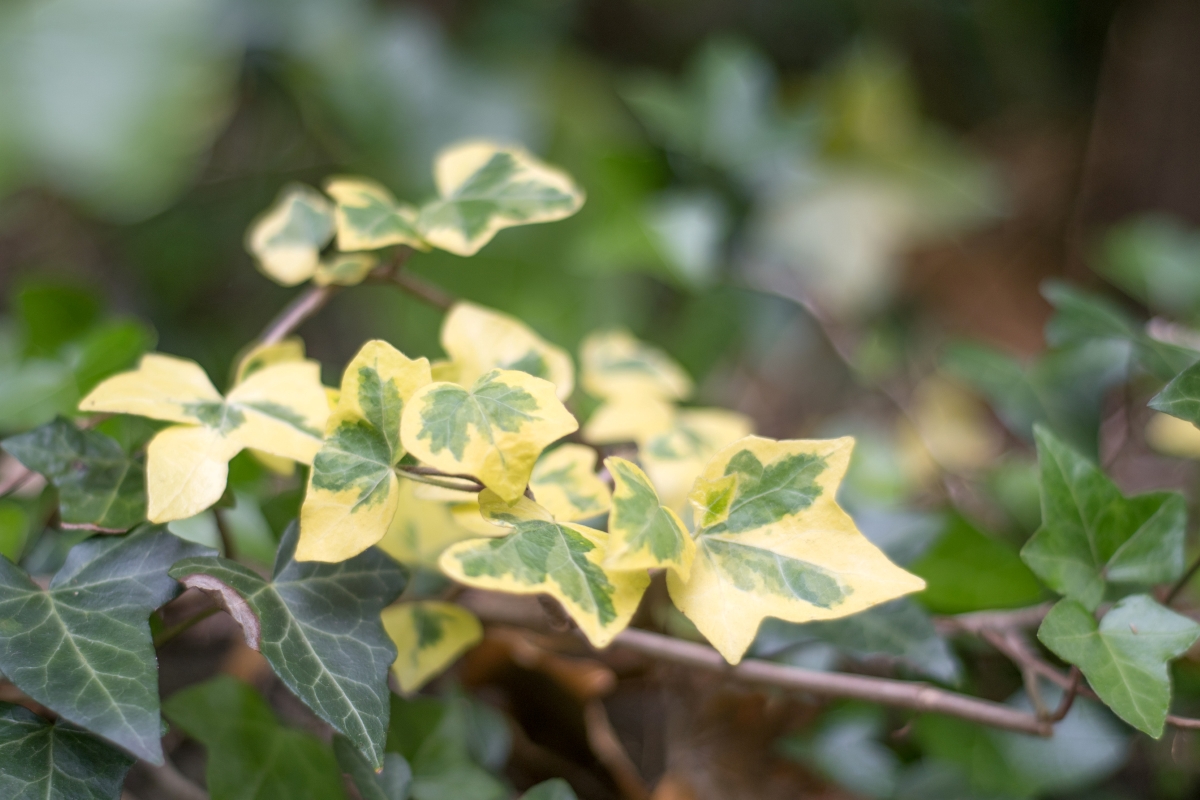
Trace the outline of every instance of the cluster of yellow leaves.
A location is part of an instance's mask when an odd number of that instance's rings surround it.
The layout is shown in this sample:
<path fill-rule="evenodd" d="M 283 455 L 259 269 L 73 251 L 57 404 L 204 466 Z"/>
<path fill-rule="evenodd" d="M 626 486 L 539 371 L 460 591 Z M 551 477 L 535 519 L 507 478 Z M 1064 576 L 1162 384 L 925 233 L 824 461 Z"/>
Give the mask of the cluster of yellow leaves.
<path fill-rule="evenodd" d="M 473 255 L 504 228 L 561 219 L 576 213 L 584 201 L 584 194 L 567 174 L 536 159 L 522 148 L 482 141 L 465 141 L 446 148 L 436 156 L 433 170 L 439 196 L 419 207 L 400 202 L 383 186 L 369 179 L 339 176 L 325 182 L 327 196 L 303 184 L 286 185 L 273 205 L 252 223 L 245 243 L 265 275 L 287 287 L 312 279 L 318 285 L 354 285 L 363 281 L 379 261 L 370 251 L 401 244 L 423 251 L 436 247 L 463 256 Z M 336 238 L 336 250 L 323 258 L 322 251 Z"/>

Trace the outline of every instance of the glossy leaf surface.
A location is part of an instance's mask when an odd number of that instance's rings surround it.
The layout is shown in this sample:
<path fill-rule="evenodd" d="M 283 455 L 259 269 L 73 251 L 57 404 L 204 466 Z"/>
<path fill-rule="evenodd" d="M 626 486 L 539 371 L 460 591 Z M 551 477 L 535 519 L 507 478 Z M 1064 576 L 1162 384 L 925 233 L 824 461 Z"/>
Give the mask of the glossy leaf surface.
<path fill-rule="evenodd" d="M 0 559 L 0 671 L 27 695 L 72 722 L 149 761 L 162 763 L 157 667 L 148 618 L 151 612 L 177 595 L 181 587 L 167 572 L 174 561 L 212 551 L 176 538 L 161 527 L 147 526 L 125 536 L 93 538 L 75 546 L 45 591 L 6 559 Z"/>
<path fill-rule="evenodd" d="M 0 702 L 0 795 L 9 800 L 118 800 L 121 796 L 124 776 L 135 760 L 93 735 L 64 724 L 53 724 L 20 706 Z"/>

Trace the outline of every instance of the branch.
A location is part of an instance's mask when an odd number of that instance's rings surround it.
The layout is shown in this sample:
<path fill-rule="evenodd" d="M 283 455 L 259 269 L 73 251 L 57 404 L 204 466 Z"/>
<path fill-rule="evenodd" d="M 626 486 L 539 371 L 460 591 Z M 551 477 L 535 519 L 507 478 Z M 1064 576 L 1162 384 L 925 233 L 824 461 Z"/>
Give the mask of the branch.
<path fill-rule="evenodd" d="M 1200 557 L 1198 557 L 1187 570 L 1171 588 L 1164 599 L 1163 604 L 1169 607 L 1179 594 L 1187 585 L 1200 569 Z"/>
<path fill-rule="evenodd" d="M 389 272 L 379 277 L 378 282 L 389 284 L 443 311 L 448 311 L 458 301 L 455 297 L 441 288 L 431 283 L 427 282 L 404 270 L 401 265 L 397 265 Z"/>
<path fill-rule="evenodd" d="M 280 342 L 296 330 L 300 325 L 324 306 L 342 287 L 334 285 L 320 286 L 313 285 L 287 305 L 265 328 L 259 338 L 261 344 L 274 344 Z"/>

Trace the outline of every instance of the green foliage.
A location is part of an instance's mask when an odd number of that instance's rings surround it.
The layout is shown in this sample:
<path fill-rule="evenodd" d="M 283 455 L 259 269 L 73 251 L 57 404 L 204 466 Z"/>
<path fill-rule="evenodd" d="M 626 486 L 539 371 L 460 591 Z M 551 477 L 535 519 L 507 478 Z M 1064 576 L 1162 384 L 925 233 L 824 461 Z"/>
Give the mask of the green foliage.
<path fill-rule="evenodd" d="M 379 619 L 379 611 L 398 596 L 406 583 L 406 571 L 375 548 L 342 563 L 296 562 L 293 557 L 298 533 L 294 525 L 282 540 L 270 583 L 248 568 L 217 556 L 182 559 L 172 567 L 170 574 L 185 584 L 220 593 L 223 603 L 242 625 L 248 643 L 261 651 L 286 686 L 337 731 L 348 738 L 377 767 L 381 766 L 388 718 L 387 670 L 397 654 Z"/>
<path fill-rule="evenodd" d="M 933 611 L 944 614 L 961 613 L 991 609 L 1018 608 L 1035 604 L 1043 598 L 1044 592 L 1035 576 L 1011 547 L 985 534 L 960 515 L 954 514 L 947 522 L 944 530 L 931 547 L 907 567 L 915 574 L 925 579 L 928 587 L 916 597 L 922 604 Z"/>
<path fill-rule="evenodd" d="M 148 619 L 150 612 L 174 597 L 181 587 L 166 571 L 174 561 L 212 551 L 181 541 L 158 526 L 145 526 L 125 536 L 95 538 L 75 546 L 45 591 L 9 561 L 0 558 L 0 671 L 24 693 L 62 716 L 137 756 L 158 764 L 162 761 L 157 671 Z"/>
<path fill-rule="evenodd" d="M 475 800 L 501 800 L 509 794 L 504 785 L 489 773 L 480 757 L 490 746 L 486 738 L 479 735 L 481 728 L 472 725 L 472 709 L 466 699 L 439 700 L 428 696 L 407 700 L 393 695 L 391 699 L 391 723 L 387 744 L 388 751 L 402 755 L 412 767 L 411 797 L 415 800 L 452 800 L 469 797 Z M 507 758 L 507 743 L 500 759 Z"/>
<path fill-rule="evenodd" d="M 1088 608 L 1075 600 L 1065 599 L 1057 604 L 1043 622 L 1038 632 L 1039 639 L 1060 658 L 1079 667 L 1096 693 L 1126 722 L 1156 738 L 1161 736 L 1169 706 L 1171 689 L 1167 663 L 1182 654 L 1200 638 L 1200 624 L 1165 608 L 1146 595 L 1134 595 L 1123 599 L 1111 608 L 1098 623 Z"/>
<path fill-rule="evenodd" d="M 1045 429 L 1036 430 L 1042 490 L 1042 526 L 1022 549 L 1022 559 L 1053 589 L 1095 611 L 1111 585 L 1150 586 L 1175 580 L 1184 571 L 1184 538 L 1187 514 L 1182 496 L 1171 493 L 1153 493 L 1126 498 L 1100 470 Z"/>
<path fill-rule="evenodd" d="M 1178 373 L 1163 390 L 1150 401 L 1150 407 L 1196 424 L 1200 422 L 1200 365 L 1193 365 Z"/>
<path fill-rule="evenodd" d="M 7 800 L 119 800 L 124 777 L 134 759 L 95 736 L 66 724 L 52 724 L 22 707 L 0 702 L 0 791 Z"/>
<path fill-rule="evenodd" d="M 146 510 L 144 460 L 126 453 L 116 440 L 97 431 L 77 429 L 72 423 L 60 417 L 30 432 L 5 439 L 0 444 L 27 468 L 45 475 L 57 487 L 62 521 L 69 525 L 88 526 L 110 532 L 124 531 L 145 520 Z"/>
<path fill-rule="evenodd" d="M 204 745 L 208 752 L 207 783 L 212 800 L 254 800 L 275 797 L 303 800 L 345 800 L 339 766 L 328 746 L 310 734 L 283 727 L 265 702 L 254 689 L 228 676 L 221 676 L 179 692 L 164 701 L 164 711 L 173 724 Z"/>
<path fill-rule="evenodd" d="M 344 774 L 349 775 L 362 800 L 406 800 L 409 796 L 409 791 L 412 780 L 412 771 L 407 761 L 399 753 L 389 752 L 384 754 L 384 762 L 382 770 L 378 774 L 349 740 L 341 736 L 335 736 L 332 744 L 334 753 Z"/>

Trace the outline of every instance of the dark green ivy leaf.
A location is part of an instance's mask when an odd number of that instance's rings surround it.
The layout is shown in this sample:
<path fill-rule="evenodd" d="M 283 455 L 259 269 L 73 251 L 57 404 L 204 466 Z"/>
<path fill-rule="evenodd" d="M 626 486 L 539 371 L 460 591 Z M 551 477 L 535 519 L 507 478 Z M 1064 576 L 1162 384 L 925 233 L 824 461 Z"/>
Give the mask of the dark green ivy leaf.
<path fill-rule="evenodd" d="M 206 780 L 212 800 L 344 800 L 340 770 L 329 747 L 310 734 L 281 726 L 269 707 L 255 690 L 228 676 L 219 676 L 204 683 L 176 693 L 165 701 L 163 709 L 172 722 L 205 746 L 208 752 Z"/>
<path fill-rule="evenodd" d="M 1036 430 L 1042 493 L 1042 525 L 1020 553 L 1031 569 L 1055 591 L 1079 601 L 1093 611 L 1103 600 L 1108 583 L 1149 586 L 1177 579 L 1183 573 L 1186 509 L 1182 495 L 1160 492 L 1126 498 L 1102 471 L 1043 428 Z"/>
<path fill-rule="evenodd" d="M 368 756 L 374 769 L 383 766 L 383 749 L 388 726 L 388 698 L 387 673 L 397 653 L 380 620 L 380 611 L 398 596 L 406 584 L 406 570 L 374 547 L 341 563 L 294 561 L 298 527 L 293 523 L 280 544 L 272 580 L 268 583 L 244 565 L 218 557 L 190 558 L 175 564 L 170 573 L 184 584 L 210 592 L 241 623 L 248 645 L 261 651 L 287 687 L 324 720 Z"/>
<path fill-rule="evenodd" d="M 509 796 L 504 786 L 483 768 L 472 755 L 479 750 L 472 727 L 469 705 L 461 701 L 445 701 L 428 697 L 420 697 L 408 700 L 393 695 L 387 750 L 403 755 L 412 766 L 413 778 L 411 793 L 413 800 L 501 800 Z"/>
<path fill-rule="evenodd" d="M 162 763 L 157 667 L 148 619 L 150 613 L 177 595 L 180 585 L 167 574 L 168 567 L 179 559 L 213 552 L 167 533 L 165 526 L 146 526 L 126 536 L 93 538 L 75 546 L 47 590 L 42 590 L 24 572 L 5 559 L 0 559 L 0 671 L 27 695 L 72 722 L 82 726 L 141 758 Z"/>
<path fill-rule="evenodd" d="M 144 521 L 146 510 L 145 476 L 143 459 L 130 457 L 115 440 L 98 431 L 78 429 L 66 419 L 60 417 L 34 430 L 3 440 L 0 445 L 29 469 L 45 475 L 58 489 L 62 522 L 68 525 L 88 526 L 107 532 L 124 531 Z"/>
<path fill-rule="evenodd" d="M 1168 662 L 1188 650 L 1200 636 L 1200 624 L 1165 608 L 1146 595 L 1135 595 L 1124 599 L 1111 608 L 1098 623 L 1091 612 L 1077 601 L 1065 599 L 1056 604 L 1041 625 L 1037 637 L 1060 658 L 1079 667 L 1098 696 L 1122 719 L 1155 738 L 1161 737 L 1170 703 L 1171 687 Z"/>
<path fill-rule="evenodd" d="M 412 780 L 412 771 L 406 759 L 397 753 L 385 753 L 383 770 L 377 774 L 363 756 L 347 738 L 335 734 L 332 744 L 335 756 L 344 774 L 348 775 L 353 782 L 362 800 L 406 800 L 409 796 L 409 791 Z"/>
<path fill-rule="evenodd" d="M 90 734 L 66 724 L 53 724 L 20 706 L 0 702 L 0 796 L 7 800 L 119 800 L 125 774 L 135 761 L 131 757 Z"/>

